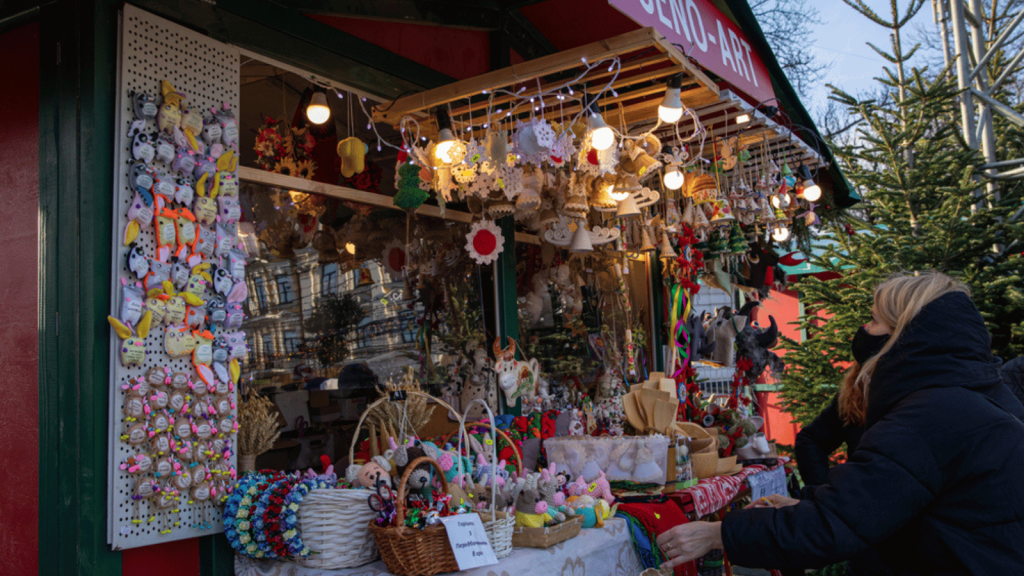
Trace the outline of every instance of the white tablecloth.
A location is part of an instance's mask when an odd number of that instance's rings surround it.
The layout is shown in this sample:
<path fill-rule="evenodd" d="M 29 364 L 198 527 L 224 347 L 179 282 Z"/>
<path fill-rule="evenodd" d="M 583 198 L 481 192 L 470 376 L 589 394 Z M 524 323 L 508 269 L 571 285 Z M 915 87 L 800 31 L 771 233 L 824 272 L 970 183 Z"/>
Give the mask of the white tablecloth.
<path fill-rule="evenodd" d="M 546 549 L 515 548 L 510 556 L 499 560 L 499 564 L 457 573 L 461 576 L 514 576 L 530 574 L 549 576 L 637 576 L 643 570 L 631 542 L 625 522 L 622 518 L 609 518 L 602 529 L 585 529 L 575 538 Z M 304 568 L 293 563 L 259 560 L 235 555 L 235 576 L 389 576 L 381 560 L 358 568 L 334 570 Z"/>

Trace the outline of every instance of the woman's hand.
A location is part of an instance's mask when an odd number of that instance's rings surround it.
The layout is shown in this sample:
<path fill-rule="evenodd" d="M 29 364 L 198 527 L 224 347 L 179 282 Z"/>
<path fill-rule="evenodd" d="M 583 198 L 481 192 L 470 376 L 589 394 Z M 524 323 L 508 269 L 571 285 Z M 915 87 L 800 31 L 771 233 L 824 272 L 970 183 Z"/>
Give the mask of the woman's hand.
<path fill-rule="evenodd" d="M 774 494 L 767 497 L 761 498 L 744 507 L 745 509 L 771 507 L 780 508 L 794 505 L 800 502 L 799 500 L 776 494 Z"/>
<path fill-rule="evenodd" d="M 713 550 L 723 548 L 720 522 L 693 522 L 686 524 L 678 525 L 659 535 L 657 539 L 658 544 L 669 560 L 661 565 L 662 570 L 667 570 L 684 563 L 701 557 Z"/>

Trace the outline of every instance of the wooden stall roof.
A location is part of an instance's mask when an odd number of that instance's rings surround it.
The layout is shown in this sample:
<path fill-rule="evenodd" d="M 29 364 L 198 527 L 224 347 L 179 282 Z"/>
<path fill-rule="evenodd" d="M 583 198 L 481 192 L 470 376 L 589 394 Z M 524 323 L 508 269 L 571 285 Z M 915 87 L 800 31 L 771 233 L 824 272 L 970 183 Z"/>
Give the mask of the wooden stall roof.
<path fill-rule="evenodd" d="M 630 124 L 655 117 L 665 89 L 665 82 L 672 75 L 683 73 L 681 99 L 691 108 L 713 104 L 718 100 L 719 90 L 713 81 L 678 49 L 652 28 L 638 30 L 521 63 L 437 88 L 402 97 L 374 108 L 373 120 L 397 126 L 407 114 L 420 121 L 423 135 L 431 135 L 437 130 L 432 121 L 423 122 L 437 106 L 450 106 L 454 123 L 467 122 L 476 130 L 485 120 L 480 120 L 486 113 L 488 105 L 496 108 L 513 101 L 511 96 L 493 95 L 494 90 L 504 89 L 526 98 L 572 79 L 585 69 L 584 61 L 594 63 L 620 57 L 621 69 L 610 90 L 603 93 L 598 102 L 605 120 L 611 125 Z M 593 94 L 601 90 L 614 74 L 599 68 L 590 71 L 581 81 L 587 84 L 587 93 Z M 578 114 L 581 105 L 553 106 L 548 102 L 548 107 L 541 111 L 546 118 L 553 119 Z M 524 105 L 521 115 L 528 116 L 533 110 Z M 492 92 L 492 96 L 485 95 L 484 91 Z"/>

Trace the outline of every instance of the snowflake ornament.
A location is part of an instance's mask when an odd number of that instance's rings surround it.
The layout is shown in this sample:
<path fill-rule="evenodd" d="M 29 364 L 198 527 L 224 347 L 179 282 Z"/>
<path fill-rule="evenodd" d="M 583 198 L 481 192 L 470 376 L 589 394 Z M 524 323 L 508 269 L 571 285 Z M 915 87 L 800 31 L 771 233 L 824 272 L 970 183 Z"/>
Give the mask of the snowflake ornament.
<path fill-rule="evenodd" d="M 481 265 L 492 264 L 504 250 L 504 238 L 500 229 L 493 221 L 482 220 L 473 224 L 470 231 L 467 235 L 466 249 L 472 259 Z"/>

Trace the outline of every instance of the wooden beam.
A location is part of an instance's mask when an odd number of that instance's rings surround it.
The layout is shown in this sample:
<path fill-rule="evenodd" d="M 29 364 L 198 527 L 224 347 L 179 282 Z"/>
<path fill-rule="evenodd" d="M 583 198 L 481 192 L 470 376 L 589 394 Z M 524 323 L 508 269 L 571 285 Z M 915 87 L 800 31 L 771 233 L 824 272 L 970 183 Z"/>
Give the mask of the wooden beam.
<path fill-rule="evenodd" d="M 279 174 L 251 167 L 238 166 L 239 179 L 260 184 L 321 195 L 397 211 L 402 211 L 393 204 L 393 198 L 386 195 Z M 474 219 L 471 213 L 447 209 L 442 214 L 438 206 L 424 204 L 416 210 L 414 214 L 470 224 Z M 539 239 L 536 235 L 516 232 L 516 242 L 539 244 Z"/>

